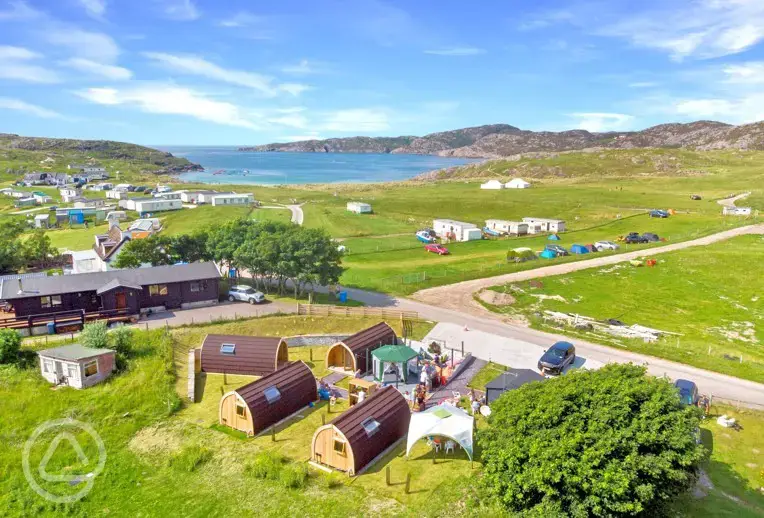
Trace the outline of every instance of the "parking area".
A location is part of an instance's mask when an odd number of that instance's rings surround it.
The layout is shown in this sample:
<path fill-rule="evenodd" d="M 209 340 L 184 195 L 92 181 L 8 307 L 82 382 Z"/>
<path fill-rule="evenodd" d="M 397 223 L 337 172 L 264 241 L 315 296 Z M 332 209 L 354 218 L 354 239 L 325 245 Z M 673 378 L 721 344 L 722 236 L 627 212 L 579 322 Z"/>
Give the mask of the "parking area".
<path fill-rule="evenodd" d="M 168 325 L 172 327 L 198 323 L 207 323 L 217 320 L 224 319 L 249 318 L 278 313 L 294 313 L 296 309 L 295 304 L 290 303 L 266 300 L 266 302 L 259 304 L 250 304 L 242 302 L 232 302 L 224 301 L 216 305 L 182 310 L 173 310 L 157 312 L 142 318 L 136 325 L 140 327 L 156 328 Z"/>

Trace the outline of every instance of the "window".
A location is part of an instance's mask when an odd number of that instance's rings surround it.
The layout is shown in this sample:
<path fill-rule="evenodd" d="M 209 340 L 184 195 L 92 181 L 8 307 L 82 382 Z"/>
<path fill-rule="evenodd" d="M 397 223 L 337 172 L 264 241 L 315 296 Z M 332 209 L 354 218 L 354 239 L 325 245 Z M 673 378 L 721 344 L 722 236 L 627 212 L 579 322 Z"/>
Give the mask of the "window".
<path fill-rule="evenodd" d="M 197 292 L 201 291 L 201 287 L 200 282 L 196 281 L 192 281 L 190 284 L 190 291 L 193 292 Z"/>
<path fill-rule="evenodd" d="M 166 296 L 168 293 L 167 285 L 161 284 L 159 285 L 150 285 L 149 290 L 150 296 Z"/>
<path fill-rule="evenodd" d="M 41 297 L 41 308 L 50 308 L 60 306 L 62 305 L 62 299 L 60 295 L 56 295 L 50 296 Z"/>
<path fill-rule="evenodd" d="M 43 360 L 43 368 L 44 372 L 48 373 L 52 373 L 54 370 L 54 366 L 52 361 L 48 360 Z"/>
<path fill-rule="evenodd" d="M 380 424 L 374 418 L 370 417 L 365 420 L 361 423 L 368 437 L 372 436 L 378 431 Z"/>
<path fill-rule="evenodd" d="M 75 379 L 79 377 L 78 375 L 79 369 L 77 365 L 67 364 L 67 377 Z"/>
<path fill-rule="evenodd" d="M 281 395 L 279 391 L 275 386 L 271 386 L 264 390 L 264 395 L 266 399 L 269 404 L 273 404 L 280 399 Z"/>
<path fill-rule="evenodd" d="M 236 406 L 236 413 L 238 417 L 246 418 L 246 407 L 242 405 L 238 404 Z"/>
<path fill-rule="evenodd" d="M 84 374 L 86 378 L 97 374 L 98 372 L 98 365 L 97 360 L 93 360 L 93 361 L 86 363 L 84 369 Z"/>
<path fill-rule="evenodd" d="M 235 344 L 227 343 L 222 343 L 220 349 L 220 353 L 226 355 L 235 355 Z"/>
<path fill-rule="evenodd" d="M 341 455 L 345 455 L 346 453 L 346 444 L 344 440 L 338 439 L 335 438 L 333 448 L 334 452 L 339 454 Z"/>

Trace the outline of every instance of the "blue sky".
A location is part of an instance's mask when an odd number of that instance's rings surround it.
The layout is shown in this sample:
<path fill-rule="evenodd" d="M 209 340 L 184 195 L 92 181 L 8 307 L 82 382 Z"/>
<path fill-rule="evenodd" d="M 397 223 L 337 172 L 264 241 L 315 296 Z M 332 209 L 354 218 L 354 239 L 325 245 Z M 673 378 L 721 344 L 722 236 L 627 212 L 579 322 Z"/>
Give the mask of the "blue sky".
<path fill-rule="evenodd" d="M 764 0 L 604 0 L 515 2 L 490 0 L 480 2 L 345 0 L 259 2 L 231 0 L 0 0 L 0 131 L 39 136 L 115 139 L 145 144 L 239 144 L 358 135 L 414 135 L 480 124 L 507 123 L 526 129 L 555 131 L 578 128 L 596 131 L 639 129 L 660 123 L 712 119 L 738 124 L 764 119 Z"/>

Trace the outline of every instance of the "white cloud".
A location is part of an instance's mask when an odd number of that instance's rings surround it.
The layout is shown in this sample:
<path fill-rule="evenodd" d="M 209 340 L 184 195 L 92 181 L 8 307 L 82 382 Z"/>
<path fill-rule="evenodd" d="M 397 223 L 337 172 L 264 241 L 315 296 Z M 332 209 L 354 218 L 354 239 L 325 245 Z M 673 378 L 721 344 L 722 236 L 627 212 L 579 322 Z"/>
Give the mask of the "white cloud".
<path fill-rule="evenodd" d="M 241 11 L 228 18 L 218 21 L 217 25 L 222 27 L 235 28 L 245 27 L 253 25 L 261 21 L 262 18 L 245 11 Z"/>
<path fill-rule="evenodd" d="M 320 125 L 321 129 L 328 131 L 345 132 L 378 132 L 388 130 L 390 126 L 387 114 L 384 110 L 375 108 L 360 108 L 358 109 L 351 109 L 339 110 L 325 114 L 323 121 Z"/>
<path fill-rule="evenodd" d="M 293 113 L 291 114 L 287 114 L 275 117 L 268 118 L 267 122 L 274 124 L 291 127 L 299 129 L 303 129 L 309 126 L 309 120 L 303 115 L 299 113 Z"/>
<path fill-rule="evenodd" d="M 727 77 L 726 80 L 727 83 L 745 84 L 759 84 L 764 83 L 764 62 L 749 62 L 747 63 L 729 65 L 722 70 Z"/>
<path fill-rule="evenodd" d="M 303 135 L 299 135 L 287 136 L 278 140 L 280 141 L 295 142 L 311 140 L 322 140 L 323 138 L 317 133 L 310 133 Z"/>
<path fill-rule="evenodd" d="M 452 47 L 448 48 L 425 50 L 424 53 L 427 54 L 445 56 L 471 56 L 478 55 L 486 53 L 486 50 L 484 49 L 473 47 Z"/>
<path fill-rule="evenodd" d="M 282 92 L 297 96 L 302 92 L 309 88 L 305 85 L 290 83 L 274 85 L 272 77 L 256 73 L 224 68 L 198 57 L 192 56 L 182 56 L 153 52 L 144 54 L 148 58 L 178 72 L 196 75 L 235 85 L 253 89 L 259 91 L 267 96 L 275 96 Z"/>
<path fill-rule="evenodd" d="M 695 118 L 701 118 L 723 116 L 729 115 L 735 111 L 735 104 L 727 100 L 721 99 L 697 99 L 678 102 L 676 105 L 676 111 L 677 113 Z"/>
<path fill-rule="evenodd" d="M 87 14 L 93 18 L 100 20 L 102 19 L 106 11 L 106 7 L 107 3 L 106 0 L 78 0 L 80 4 L 85 10 Z"/>
<path fill-rule="evenodd" d="M 646 81 L 642 81 L 644 82 L 633 82 L 628 85 L 628 87 L 633 88 L 653 88 L 659 85 L 658 84 L 657 82 Z"/>
<path fill-rule="evenodd" d="M 114 40 L 108 35 L 103 33 L 86 31 L 70 27 L 57 27 L 43 33 L 48 42 L 54 45 L 67 48 L 77 56 L 99 62 L 104 63 L 113 63 L 120 53 L 119 47 Z"/>
<path fill-rule="evenodd" d="M 73 58 L 60 63 L 61 65 L 95 76 L 117 81 L 128 80 L 132 77 L 132 72 L 125 68 L 112 65 L 103 64 L 90 60 L 82 58 Z"/>
<path fill-rule="evenodd" d="M 131 86 L 123 89 L 111 88 L 91 88 L 75 93 L 80 97 L 96 104 L 111 106 L 124 106 L 133 107 L 148 113 L 178 115 L 186 116 L 213 123 L 257 130 L 261 127 L 253 121 L 257 116 L 232 103 L 212 99 L 203 94 L 187 88 L 171 85 L 149 85 Z"/>
<path fill-rule="evenodd" d="M 5 46 L 0 46 L 0 78 L 21 81 L 25 82 L 47 84 L 60 82 L 60 80 L 57 74 L 45 67 L 29 62 L 43 57 L 39 54 L 23 47 Z"/>
<path fill-rule="evenodd" d="M 11 9 L 0 11 L 0 20 L 27 20 L 40 17 L 42 13 L 31 7 L 24 1 L 15 1 L 7 3 Z"/>
<path fill-rule="evenodd" d="M 576 128 L 586 130 L 592 132 L 596 132 L 615 131 L 627 129 L 634 117 L 630 115 L 615 113 L 607 113 L 590 112 L 586 113 L 572 113 L 570 116 L 578 119 Z"/>
<path fill-rule="evenodd" d="M 4 97 L 0 97 L 0 109 L 19 111 L 31 115 L 43 118 L 62 118 L 62 115 L 54 111 L 16 99 Z"/>
<path fill-rule="evenodd" d="M 315 74 L 320 72 L 314 64 L 303 58 L 299 63 L 290 65 L 283 66 L 281 69 L 282 73 L 300 76 Z"/>
<path fill-rule="evenodd" d="M 195 4 L 192 0 L 159 0 L 163 3 L 162 8 L 164 13 L 167 18 L 178 21 L 192 21 L 198 19 L 201 15 Z"/>

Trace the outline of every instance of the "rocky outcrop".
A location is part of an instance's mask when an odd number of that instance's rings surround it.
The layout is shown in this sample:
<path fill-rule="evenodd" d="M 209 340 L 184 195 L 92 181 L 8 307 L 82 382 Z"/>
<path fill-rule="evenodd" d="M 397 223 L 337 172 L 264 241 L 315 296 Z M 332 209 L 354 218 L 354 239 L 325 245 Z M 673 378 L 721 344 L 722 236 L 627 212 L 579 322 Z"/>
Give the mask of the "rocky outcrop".
<path fill-rule="evenodd" d="M 300 152 L 323 153 L 389 153 L 398 148 L 409 145 L 416 137 L 409 136 L 395 137 L 359 137 L 337 138 L 322 140 L 313 140 L 285 143 L 276 143 L 264 145 L 239 148 L 239 151 L 270 152 Z"/>

